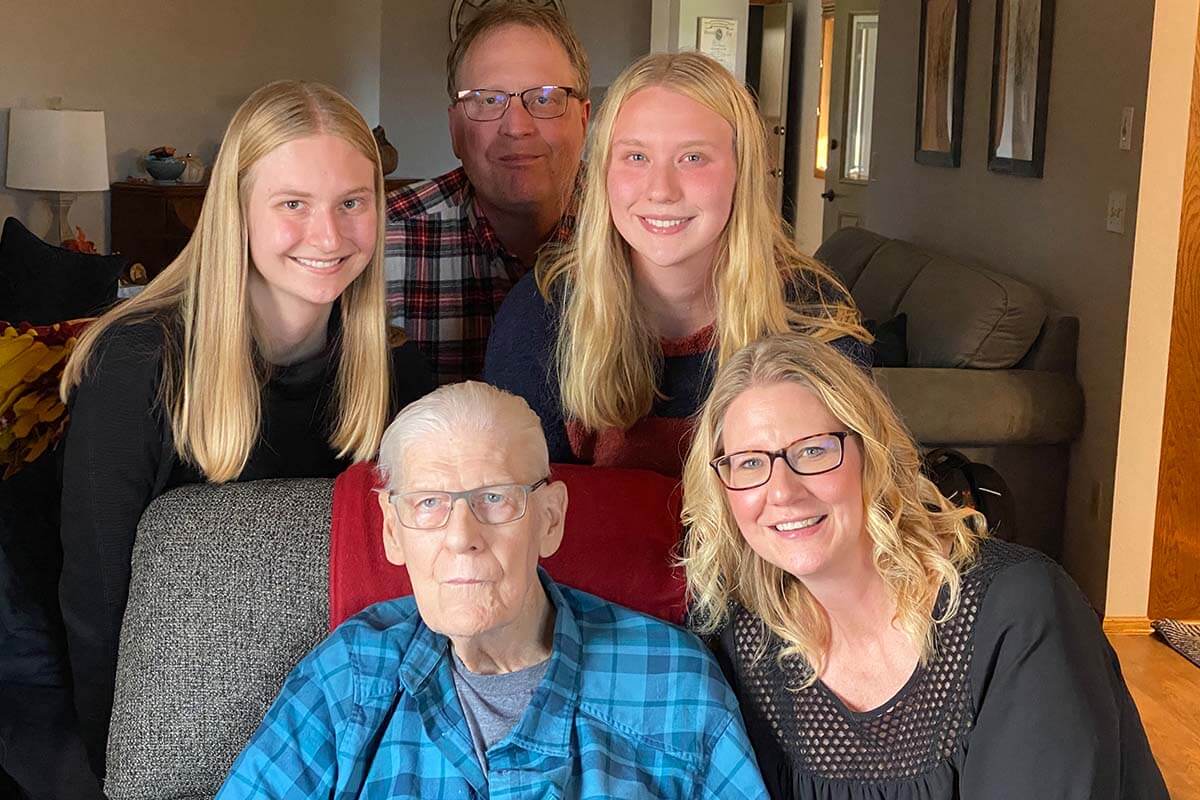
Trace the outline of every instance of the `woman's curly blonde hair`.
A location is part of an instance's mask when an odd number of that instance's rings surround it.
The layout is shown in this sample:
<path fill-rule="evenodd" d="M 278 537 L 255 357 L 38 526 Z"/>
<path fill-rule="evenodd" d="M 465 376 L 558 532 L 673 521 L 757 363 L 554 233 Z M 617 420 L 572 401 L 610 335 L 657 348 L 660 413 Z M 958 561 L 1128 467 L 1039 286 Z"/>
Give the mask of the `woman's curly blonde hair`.
<path fill-rule="evenodd" d="M 932 653 L 934 624 L 950 618 L 958 611 L 961 573 L 975 560 L 979 538 L 987 532 L 983 517 L 976 511 L 954 507 L 921 472 L 918 449 L 890 403 L 868 374 L 831 346 L 801 334 L 785 333 L 764 338 L 739 350 L 718 371 L 711 394 L 703 408 L 683 473 L 683 520 L 687 530 L 683 560 L 693 612 L 693 627 L 703 634 L 714 634 L 726 623 L 731 602 L 748 609 L 787 644 L 781 656 L 801 655 L 813 669 L 804 685 L 810 685 L 821 674 L 830 642 L 830 626 L 826 613 L 800 580 L 760 557 L 746 542 L 733 518 L 724 487 L 708 462 L 724 453 L 722 438 L 726 411 L 738 396 L 753 386 L 794 383 L 812 392 L 861 443 L 864 527 L 872 543 L 873 563 L 896 602 L 896 623 L 920 650 L 923 664 Z M 942 586 L 948 587 L 949 601 L 936 619 L 932 612 Z"/>

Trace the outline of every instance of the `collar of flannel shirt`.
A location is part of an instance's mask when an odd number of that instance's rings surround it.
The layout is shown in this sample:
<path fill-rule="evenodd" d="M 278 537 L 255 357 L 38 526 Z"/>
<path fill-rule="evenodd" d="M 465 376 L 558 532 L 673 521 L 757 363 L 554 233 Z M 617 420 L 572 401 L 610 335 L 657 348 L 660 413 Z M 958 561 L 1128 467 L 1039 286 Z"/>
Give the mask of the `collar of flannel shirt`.
<path fill-rule="evenodd" d="M 501 259 L 507 264 L 520 266 L 518 260 L 504 246 L 494 228 L 475 202 L 475 192 L 464 171 L 461 167 L 452 173 L 453 182 L 446 185 L 454 191 L 461 191 L 469 228 L 483 251 L 488 257 Z M 576 173 L 574 186 L 566 208 L 556 227 L 548 239 L 548 243 L 566 243 L 574 232 L 576 215 L 583 184 L 584 165 L 582 163 Z"/>
<path fill-rule="evenodd" d="M 555 583 L 542 568 L 538 566 L 538 576 L 556 613 L 551 657 L 541 684 L 536 689 L 527 710 L 511 734 L 511 740 L 524 747 L 553 756 L 569 757 L 574 713 L 579 700 L 582 651 L 582 635 L 572 611 Z M 449 639 L 421 624 L 412 639 L 399 669 L 399 683 L 422 706 L 430 708 L 445 707 L 447 697 L 453 698 L 455 691 L 449 665 Z"/>

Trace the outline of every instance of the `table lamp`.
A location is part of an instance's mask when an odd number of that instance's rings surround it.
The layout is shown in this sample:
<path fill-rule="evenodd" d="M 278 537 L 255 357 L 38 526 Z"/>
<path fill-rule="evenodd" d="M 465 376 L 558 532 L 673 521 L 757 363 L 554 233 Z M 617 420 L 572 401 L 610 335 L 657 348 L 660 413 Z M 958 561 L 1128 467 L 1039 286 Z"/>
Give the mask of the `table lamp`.
<path fill-rule="evenodd" d="M 68 221 L 69 209 L 78 192 L 109 190 L 108 158 L 103 111 L 12 108 L 10 112 L 6 184 L 8 188 L 52 192 L 57 193 L 58 244 L 76 237 Z"/>

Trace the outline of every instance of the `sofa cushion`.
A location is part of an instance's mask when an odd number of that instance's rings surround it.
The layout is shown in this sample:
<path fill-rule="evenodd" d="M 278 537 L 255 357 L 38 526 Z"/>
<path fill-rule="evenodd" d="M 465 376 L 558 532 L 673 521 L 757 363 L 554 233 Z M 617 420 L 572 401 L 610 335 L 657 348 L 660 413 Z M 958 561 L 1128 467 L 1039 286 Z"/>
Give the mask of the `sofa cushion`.
<path fill-rule="evenodd" d="M 1073 377 L 1059 373 L 1033 370 L 970 370 L 947 368 L 880 368 L 873 371 L 877 384 L 888 397 L 909 430 L 923 447 L 1050 445 L 1068 444 L 1077 436 L 1082 426 L 1084 409 L 1082 391 Z"/>
<path fill-rule="evenodd" d="M 903 241 L 891 240 L 879 248 L 865 267 L 850 291 L 863 319 L 888 320 L 898 313 L 900 302 L 918 274 L 931 259 L 931 255 Z"/>
<path fill-rule="evenodd" d="M 646 470 L 569 465 L 553 465 L 553 478 L 567 484 L 569 501 L 563 542 L 558 551 L 541 563 L 554 580 L 672 622 L 682 623 L 685 609 L 685 583 L 682 571 L 674 567 L 674 550 L 681 537 L 679 481 Z M 372 603 L 412 593 L 406 568 L 392 565 L 385 557 L 381 533 L 382 515 L 373 490 L 378 485 L 376 472 L 367 464 L 357 464 L 339 476 L 334 496 L 329 575 L 330 629 Z"/>
<path fill-rule="evenodd" d="M 898 310 L 908 315 L 907 342 L 910 367 L 958 367 L 988 369 L 1007 369 L 1016 364 L 1030 349 L 1046 317 L 1046 305 L 1037 292 L 1019 281 L 987 270 L 969 267 L 935 255 L 915 278 L 902 300 Z"/>
<path fill-rule="evenodd" d="M 325 634 L 328 612 L 326 589 L 332 479 L 305 479 L 185 486 L 159 496 L 142 516 L 134 548 L 129 598 L 121 633 L 115 699 L 108 743 L 106 793 L 112 800 L 152 798 L 195 798 L 212 796 L 279 691 L 288 672 Z"/>
<path fill-rule="evenodd" d="M 9 217 L 5 222 L 0 242 L 0 319 L 43 325 L 95 315 L 116 301 L 118 277 L 127 264 L 127 258 L 118 255 L 108 256 L 73 252 L 48 244 L 30 232 L 15 218 Z"/>
<path fill-rule="evenodd" d="M 868 262 L 878 249 L 888 241 L 885 237 L 860 227 L 847 227 L 835 231 L 817 250 L 813 257 L 827 266 L 838 276 L 848 290 L 852 288 Z"/>

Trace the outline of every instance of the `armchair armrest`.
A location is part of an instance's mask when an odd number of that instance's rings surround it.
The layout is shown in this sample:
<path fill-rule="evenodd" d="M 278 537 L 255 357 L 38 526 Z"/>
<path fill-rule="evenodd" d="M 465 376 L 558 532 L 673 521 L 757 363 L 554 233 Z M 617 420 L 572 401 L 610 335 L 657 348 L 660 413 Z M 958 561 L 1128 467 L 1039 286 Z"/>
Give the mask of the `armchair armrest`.
<path fill-rule="evenodd" d="M 121 635 L 114 708 L 108 743 L 105 794 L 113 800 L 150 800 L 211 797 L 276 696 L 289 670 L 325 635 L 328 612 L 327 578 L 332 479 L 293 479 L 179 487 L 158 497 L 142 516 L 133 553 L 132 580 Z"/>
<path fill-rule="evenodd" d="M 1036 370 L 982 370 L 955 368 L 876 368 L 874 372 L 876 379 L 917 441 L 924 446 L 964 446 L 1060 444 L 1073 440 L 1082 427 L 1084 403 L 1081 389 L 1073 377 L 1061 373 Z"/>

